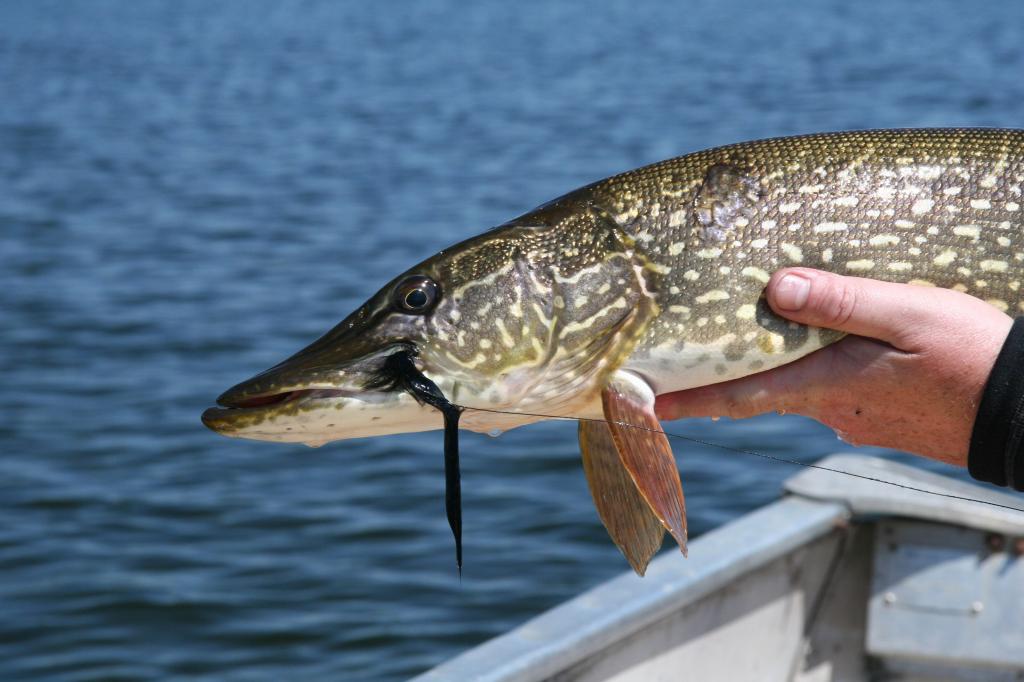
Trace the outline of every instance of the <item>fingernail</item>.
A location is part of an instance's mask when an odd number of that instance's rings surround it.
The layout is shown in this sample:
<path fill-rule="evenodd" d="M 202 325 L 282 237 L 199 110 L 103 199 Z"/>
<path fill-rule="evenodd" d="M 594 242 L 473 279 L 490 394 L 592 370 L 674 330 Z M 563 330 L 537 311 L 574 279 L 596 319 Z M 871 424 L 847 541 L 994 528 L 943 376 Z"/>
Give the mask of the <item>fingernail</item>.
<path fill-rule="evenodd" d="M 810 289 L 810 281 L 801 275 L 790 273 L 782 277 L 775 287 L 773 299 L 778 309 L 790 311 L 796 311 L 802 309 L 808 300 Z"/>

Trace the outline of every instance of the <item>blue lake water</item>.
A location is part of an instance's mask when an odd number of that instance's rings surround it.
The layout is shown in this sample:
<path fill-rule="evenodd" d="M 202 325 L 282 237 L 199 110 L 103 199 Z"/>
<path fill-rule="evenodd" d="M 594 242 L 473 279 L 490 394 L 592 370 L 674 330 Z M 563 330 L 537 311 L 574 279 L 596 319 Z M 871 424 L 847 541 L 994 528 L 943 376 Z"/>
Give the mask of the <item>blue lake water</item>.
<path fill-rule="evenodd" d="M 198 415 L 222 389 L 282 359 L 333 325 L 394 274 L 446 245 L 481 231 L 587 182 L 669 156 L 742 139 L 847 128 L 942 125 L 1024 126 L 1024 3 L 837 2 L 515 3 L 267 1 L 64 2 L 10 0 L 0 8 L 0 679 L 401 680 L 628 568 L 599 525 L 583 479 L 572 424 L 541 424 L 493 438 L 466 433 L 463 442 L 466 571 L 458 579 L 444 510 L 440 433 L 334 443 L 320 449 L 227 440 L 203 429 Z M 676 443 L 694 536 L 774 498 L 790 467 L 693 443 Z M 770 416 L 743 422 L 685 421 L 669 428 L 696 438 L 809 461 L 842 447 L 831 431 L 802 418 Z"/>

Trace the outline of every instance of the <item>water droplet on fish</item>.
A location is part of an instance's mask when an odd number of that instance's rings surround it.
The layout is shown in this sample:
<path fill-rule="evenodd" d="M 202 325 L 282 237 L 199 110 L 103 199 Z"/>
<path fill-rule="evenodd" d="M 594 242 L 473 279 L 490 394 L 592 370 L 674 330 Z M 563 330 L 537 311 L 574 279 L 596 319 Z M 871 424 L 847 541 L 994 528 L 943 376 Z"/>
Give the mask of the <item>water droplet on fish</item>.
<path fill-rule="evenodd" d="M 491 428 L 487 433 L 488 436 L 495 438 L 502 435 L 503 431 L 498 428 Z"/>
<path fill-rule="evenodd" d="M 836 435 L 838 440 L 848 445 L 855 446 L 857 445 L 849 434 L 845 432 L 839 430 L 835 430 Z"/>

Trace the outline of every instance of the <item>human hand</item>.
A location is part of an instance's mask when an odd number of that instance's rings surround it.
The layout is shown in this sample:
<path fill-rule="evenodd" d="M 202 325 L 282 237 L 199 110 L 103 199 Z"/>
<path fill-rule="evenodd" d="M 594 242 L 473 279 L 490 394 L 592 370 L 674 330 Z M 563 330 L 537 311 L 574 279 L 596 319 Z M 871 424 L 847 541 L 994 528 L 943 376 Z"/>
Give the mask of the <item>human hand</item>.
<path fill-rule="evenodd" d="M 809 416 L 833 428 L 842 439 L 854 445 L 877 445 L 911 452 L 965 467 L 971 434 L 985 383 L 1013 322 L 1009 316 L 979 299 L 952 290 L 882 282 L 803 268 L 791 268 L 774 273 L 765 290 L 768 303 L 776 313 L 796 322 L 835 329 L 854 335 L 787 365 L 732 381 L 658 396 L 656 410 L 662 419 L 698 416 L 725 416 L 743 418 L 774 410 Z"/>

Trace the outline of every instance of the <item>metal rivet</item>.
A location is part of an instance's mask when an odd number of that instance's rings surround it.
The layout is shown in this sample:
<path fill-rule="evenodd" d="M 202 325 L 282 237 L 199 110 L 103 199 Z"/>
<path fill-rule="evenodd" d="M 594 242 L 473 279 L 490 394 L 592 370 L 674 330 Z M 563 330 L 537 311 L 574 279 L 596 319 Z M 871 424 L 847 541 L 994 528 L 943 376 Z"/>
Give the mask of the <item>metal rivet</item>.
<path fill-rule="evenodd" d="M 883 601 L 887 604 L 891 604 L 895 603 L 897 599 L 896 595 L 892 592 L 886 592 L 883 597 Z"/>
<path fill-rule="evenodd" d="M 970 606 L 970 611 L 975 614 L 978 614 L 982 612 L 984 608 L 984 604 L 980 601 L 973 601 Z"/>

